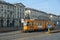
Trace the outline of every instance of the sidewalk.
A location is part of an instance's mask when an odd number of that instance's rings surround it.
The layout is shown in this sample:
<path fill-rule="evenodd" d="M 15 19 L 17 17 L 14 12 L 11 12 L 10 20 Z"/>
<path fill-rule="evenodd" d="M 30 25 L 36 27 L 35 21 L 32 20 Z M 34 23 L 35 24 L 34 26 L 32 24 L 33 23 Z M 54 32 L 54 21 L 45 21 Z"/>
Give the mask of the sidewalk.
<path fill-rule="evenodd" d="M 52 30 L 51 33 L 59 33 L 60 32 L 60 28 L 59 30 Z"/>
<path fill-rule="evenodd" d="M 13 35 L 21 33 L 21 31 L 14 31 L 12 32 L 0 33 L 0 36 L 5 35 Z"/>
<path fill-rule="evenodd" d="M 56 26 L 53 30 L 50 30 L 50 33 L 59 33 L 60 31 L 60 27 Z M 49 33 L 48 30 L 46 33 L 50 34 Z"/>

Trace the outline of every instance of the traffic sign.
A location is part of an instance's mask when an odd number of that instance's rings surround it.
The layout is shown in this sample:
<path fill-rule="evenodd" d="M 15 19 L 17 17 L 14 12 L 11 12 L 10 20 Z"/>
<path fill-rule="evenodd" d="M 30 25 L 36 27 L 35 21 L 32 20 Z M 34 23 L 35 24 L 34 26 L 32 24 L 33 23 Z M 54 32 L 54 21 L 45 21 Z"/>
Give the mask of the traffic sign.
<path fill-rule="evenodd" d="M 57 22 L 57 26 L 59 24 L 58 20 Z"/>
<path fill-rule="evenodd" d="M 51 26 L 52 25 L 48 24 L 48 28 L 51 28 Z"/>
<path fill-rule="evenodd" d="M 48 33 L 50 33 L 50 30 L 51 26 L 52 25 L 48 24 Z"/>

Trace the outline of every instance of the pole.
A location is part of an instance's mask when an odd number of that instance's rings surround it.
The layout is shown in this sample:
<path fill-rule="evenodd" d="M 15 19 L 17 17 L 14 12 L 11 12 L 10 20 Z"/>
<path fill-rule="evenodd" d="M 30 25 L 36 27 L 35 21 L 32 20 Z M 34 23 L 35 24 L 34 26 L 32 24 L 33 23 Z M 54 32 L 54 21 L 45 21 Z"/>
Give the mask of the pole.
<path fill-rule="evenodd" d="M 51 25 L 49 23 L 48 25 L 48 33 L 47 31 L 48 35 L 51 31 L 50 30 Z"/>
<path fill-rule="evenodd" d="M 48 28 L 48 33 L 50 33 L 50 28 Z"/>

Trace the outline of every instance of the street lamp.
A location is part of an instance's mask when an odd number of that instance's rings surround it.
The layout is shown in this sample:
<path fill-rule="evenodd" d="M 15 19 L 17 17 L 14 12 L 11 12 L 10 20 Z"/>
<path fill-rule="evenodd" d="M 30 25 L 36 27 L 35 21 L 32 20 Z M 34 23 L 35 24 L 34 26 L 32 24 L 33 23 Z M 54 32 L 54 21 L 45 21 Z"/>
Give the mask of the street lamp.
<path fill-rule="evenodd" d="M 26 14 L 30 14 L 31 11 L 30 10 L 26 10 L 25 13 Z"/>
<path fill-rule="evenodd" d="M 50 15 L 50 19 L 51 18 L 54 16 Z"/>
<path fill-rule="evenodd" d="M 51 22 L 53 17 L 51 14 L 50 16 Z"/>
<path fill-rule="evenodd" d="M 29 16 L 31 12 L 30 10 L 26 10 L 25 13 L 25 18 L 30 19 L 30 16 Z"/>

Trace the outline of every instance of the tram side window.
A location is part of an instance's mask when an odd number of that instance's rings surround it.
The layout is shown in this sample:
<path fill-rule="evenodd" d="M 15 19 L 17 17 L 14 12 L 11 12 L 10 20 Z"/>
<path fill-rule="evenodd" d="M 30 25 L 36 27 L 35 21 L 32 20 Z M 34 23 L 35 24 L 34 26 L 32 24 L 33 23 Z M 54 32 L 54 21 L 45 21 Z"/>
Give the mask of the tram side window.
<path fill-rule="evenodd" d="M 29 25 L 32 26 L 34 24 L 31 22 L 29 22 Z"/>
<path fill-rule="evenodd" d="M 38 25 L 40 25 L 40 22 L 38 22 Z"/>
<path fill-rule="evenodd" d="M 34 22 L 34 25 L 38 26 L 40 24 L 38 22 Z"/>
<path fill-rule="evenodd" d="M 39 26 L 40 25 L 43 23 L 39 22 Z"/>
<path fill-rule="evenodd" d="M 38 27 L 40 24 L 40 22 L 38 22 Z"/>

